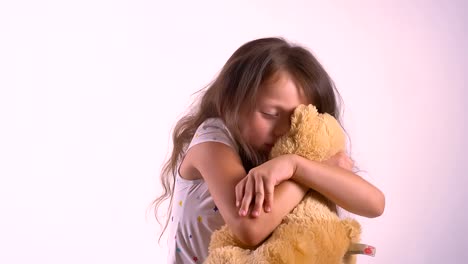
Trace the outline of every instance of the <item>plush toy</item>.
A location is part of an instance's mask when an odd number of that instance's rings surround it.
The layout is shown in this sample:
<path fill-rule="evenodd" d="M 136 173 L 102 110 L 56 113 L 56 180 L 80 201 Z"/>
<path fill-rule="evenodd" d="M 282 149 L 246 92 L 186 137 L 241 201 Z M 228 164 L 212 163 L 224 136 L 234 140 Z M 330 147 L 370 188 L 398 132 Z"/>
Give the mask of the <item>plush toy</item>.
<path fill-rule="evenodd" d="M 329 264 L 356 263 L 355 254 L 362 254 L 371 255 L 375 254 L 375 248 L 362 244 L 358 244 L 361 232 L 361 225 L 355 220 L 350 218 L 340 219 L 336 213 L 336 206 L 317 192 L 310 190 L 296 208 L 284 218 L 282 222 L 264 242 L 255 249 L 244 248 L 231 232 L 226 225 L 213 233 L 209 247 L 209 255 L 204 263 L 210 264 L 229 263 L 243 264 L 248 263 L 290 263 Z M 322 161 L 345 149 L 345 138 L 343 130 L 335 118 L 328 114 L 319 114 L 313 105 L 300 105 L 295 110 L 291 118 L 291 130 L 276 142 L 270 154 L 271 158 L 286 154 L 293 153 L 312 160 Z"/>

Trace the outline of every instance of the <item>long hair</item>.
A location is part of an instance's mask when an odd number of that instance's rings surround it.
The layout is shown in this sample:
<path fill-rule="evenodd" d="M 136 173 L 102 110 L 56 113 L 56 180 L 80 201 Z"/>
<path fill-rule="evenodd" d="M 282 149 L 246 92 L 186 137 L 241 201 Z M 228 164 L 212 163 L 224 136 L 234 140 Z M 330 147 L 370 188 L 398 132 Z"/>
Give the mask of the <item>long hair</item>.
<path fill-rule="evenodd" d="M 302 89 L 309 102 L 315 105 L 320 113 L 328 113 L 340 121 L 340 112 L 337 100 L 341 98 L 330 77 L 316 58 L 306 48 L 291 43 L 280 37 L 254 39 L 244 44 L 231 55 L 213 82 L 204 89 L 201 98 L 190 112 L 181 118 L 175 125 L 172 136 L 173 146 L 171 155 L 165 163 L 161 171 L 161 181 L 163 188 L 163 193 L 153 203 L 157 220 L 161 223 L 157 214 L 159 207 L 165 200 L 169 199 L 168 215 L 172 207 L 172 202 L 178 165 L 198 126 L 208 118 L 215 117 L 221 118 L 231 133 L 239 148 L 242 162 L 246 171 L 264 162 L 266 157 L 258 153 L 240 137 L 239 119 L 241 110 L 249 112 L 253 111 L 254 106 L 260 86 L 274 77 L 278 72 L 283 71 L 289 74 L 297 87 Z M 168 216 L 161 235 L 161 237 L 167 227 L 170 218 Z"/>

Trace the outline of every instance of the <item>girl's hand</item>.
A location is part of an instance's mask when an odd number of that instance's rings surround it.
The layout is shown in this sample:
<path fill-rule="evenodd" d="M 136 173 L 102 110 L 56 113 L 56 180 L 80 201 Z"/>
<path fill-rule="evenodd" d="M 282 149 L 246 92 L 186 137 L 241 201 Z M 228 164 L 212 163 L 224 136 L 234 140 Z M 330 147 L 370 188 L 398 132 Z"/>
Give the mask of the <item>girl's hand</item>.
<path fill-rule="evenodd" d="M 346 153 L 342 152 L 338 152 L 338 153 L 331 157 L 330 159 L 323 161 L 324 163 L 329 165 L 336 166 L 340 167 L 346 170 L 352 171 L 354 167 L 354 162 Z"/>
<path fill-rule="evenodd" d="M 237 184 L 235 189 L 236 195 L 236 205 L 239 209 L 239 216 L 246 216 L 252 201 L 256 201 L 255 202 L 251 215 L 255 217 L 259 216 L 262 208 L 267 212 L 271 211 L 273 200 L 274 187 L 282 182 L 291 178 L 294 174 L 296 169 L 292 154 L 287 155 L 283 155 L 270 160 L 250 170 L 248 174 Z"/>

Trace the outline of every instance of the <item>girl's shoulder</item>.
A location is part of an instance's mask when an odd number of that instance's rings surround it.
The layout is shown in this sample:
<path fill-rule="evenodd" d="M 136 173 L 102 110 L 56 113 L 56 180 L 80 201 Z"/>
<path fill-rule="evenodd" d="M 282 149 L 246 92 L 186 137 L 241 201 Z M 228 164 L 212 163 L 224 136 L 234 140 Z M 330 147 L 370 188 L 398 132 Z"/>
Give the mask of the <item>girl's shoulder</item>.
<path fill-rule="evenodd" d="M 195 179 L 196 180 L 203 178 L 203 177 L 197 168 L 199 166 L 200 158 L 203 160 L 209 159 L 211 162 L 213 157 L 208 155 L 213 155 L 217 156 L 219 154 L 217 151 L 213 151 L 213 147 L 220 147 L 212 144 L 207 144 L 196 147 L 197 150 L 195 155 L 192 149 L 195 146 L 205 142 L 215 142 L 224 144 L 231 148 L 238 153 L 238 148 L 229 130 L 224 123 L 222 119 L 218 118 L 209 118 L 200 124 L 195 133 L 185 153 L 180 165 L 179 174 L 183 179 L 190 180 L 191 185 Z"/>
<path fill-rule="evenodd" d="M 199 126 L 196 131 L 190 144 L 189 148 L 195 145 L 205 142 L 219 142 L 227 145 L 237 150 L 237 145 L 231 133 L 221 118 L 209 118 L 202 122 Z"/>
<path fill-rule="evenodd" d="M 221 118 L 217 117 L 211 117 L 213 118 L 208 118 L 200 124 L 197 130 L 202 130 L 213 129 L 226 129 L 227 131 L 227 128 L 224 122 Z"/>

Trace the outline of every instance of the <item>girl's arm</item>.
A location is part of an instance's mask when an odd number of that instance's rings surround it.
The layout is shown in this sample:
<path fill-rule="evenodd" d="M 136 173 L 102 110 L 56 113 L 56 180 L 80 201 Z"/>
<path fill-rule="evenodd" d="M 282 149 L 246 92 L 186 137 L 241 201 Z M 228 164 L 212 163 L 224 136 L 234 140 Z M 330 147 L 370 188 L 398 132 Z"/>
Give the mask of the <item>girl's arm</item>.
<path fill-rule="evenodd" d="M 349 170 L 344 169 L 339 166 L 328 165 L 324 162 L 318 162 L 310 160 L 294 154 L 287 154 L 275 158 L 251 170 L 247 176 L 236 186 L 236 190 L 242 190 L 242 192 L 237 191 L 237 199 L 241 200 L 241 211 L 248 207 L 251 201 L 255 200 L 255 210 L 262 207 L 265 202 L 261 199 L 257 199 L 258 194 L 271 192 L 270 190 L 277 184 L 285 180 L 294 180 L 301 184 L 319 192 L 341 207 L 348 211 L 362 216 L 371 217 L 375 217 L 379 216 L 383 213 L 385 205 L 385 198 L 382 192 L 374 186 Z M 343 156 L 348 159 L 346 155 L 337 155 L 338 159 Z M 281 167 L 281 173 L 278 172 Z"/>
<path fill-rule="evenodd" d="M 251 247 L 256 246 L 269 236 L 272 232 L 281 222 L 284 216 L 290 212 L 302 199 L 308 189 L 293 181 L 283 181 L 275 188 L 274 207 L 269 213 L 260 213 L 257 217 L 239 215 L 239 209 L 236 205 L 236 199 L 234 190 L 239 181 L 245 177 L 246 173 L 238 154 L 231 148 L 221 143 L 213 142 L 206 142 L 194 146 L 188 151 L 184 159 L 184 166 L 193 168 L 195 172 L 200 174 L 207 184 L 211 195 L 225 222 L 236 237 L 244 244 Z"/>
<path fill-rule="evenodd" d="M 359 176 L 352 172 L 336 166 L 331 166 L 323 163 L 310 160 L 297 155 L 289 155 L 295 167 L 295 173 L 290 178 L 319 192 L 346 210 L 359 215 L 369 217 L 378 217 L 383 213 L 385 205 L 385 198 L 382 192 L 377 188 Z"/>

